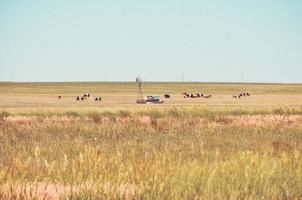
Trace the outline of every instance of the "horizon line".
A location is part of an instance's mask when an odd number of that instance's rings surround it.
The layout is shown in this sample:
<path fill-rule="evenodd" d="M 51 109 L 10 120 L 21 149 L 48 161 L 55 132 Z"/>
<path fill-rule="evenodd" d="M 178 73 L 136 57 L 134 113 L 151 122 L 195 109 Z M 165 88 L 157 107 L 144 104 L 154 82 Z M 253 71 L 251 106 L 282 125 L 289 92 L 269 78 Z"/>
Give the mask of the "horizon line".
<path fill-rule="evenodd" d="M 187 83 L 191 83 L 218 84 L 264 84 L 268 85 L 270 84 L 275 85 L 273 84 L 292 85 L 301 85 L 302 83 L 302 82 L 266 82 L 246 81 L 243 82 L 239 81 L 142 81 L 145 83 L 182 83 L 186 84 Z M 7 83 L 17 83 L 15 84 L 21 83 L 19 84 L 26 83 L 72 83 L 136 83 L 136 81 L 130 81 L 122 80 L 118 81 L 114 80 L 110 81 L 92 81 L 83 80 L 79 81 L 0 81 L 0 84 Z"/>

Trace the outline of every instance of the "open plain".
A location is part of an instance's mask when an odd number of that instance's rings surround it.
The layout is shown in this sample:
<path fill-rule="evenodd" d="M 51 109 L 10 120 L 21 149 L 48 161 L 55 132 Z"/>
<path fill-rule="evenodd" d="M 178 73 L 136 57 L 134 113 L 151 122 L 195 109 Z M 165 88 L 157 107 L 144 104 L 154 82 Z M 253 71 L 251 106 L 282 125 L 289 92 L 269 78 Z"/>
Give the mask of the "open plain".
<path fill-rule="evenodd" d="M 302 199 L 302 84 L 250 84 L 228 83 L 143 83 L 143 95 L 159 95 L 165 102 L 161 104 L 135 104 L 139 92 L 135 83 L 114 83 L 108 82 L 92 83 L 0 83 L 0 199 Z M 182 92 L 211 94 L 213 98 L 183 98 Z M 76 102 L 76 97 L 88 92 L 93 96 L 101 96 L 103 101 L 97 102 L 92 98 Z M 239 98 L 231 98 L 241 92 L 249 92 L 251 96 Z M 172 98 L 164 99 L 163 94 L 169 94 Z"/>

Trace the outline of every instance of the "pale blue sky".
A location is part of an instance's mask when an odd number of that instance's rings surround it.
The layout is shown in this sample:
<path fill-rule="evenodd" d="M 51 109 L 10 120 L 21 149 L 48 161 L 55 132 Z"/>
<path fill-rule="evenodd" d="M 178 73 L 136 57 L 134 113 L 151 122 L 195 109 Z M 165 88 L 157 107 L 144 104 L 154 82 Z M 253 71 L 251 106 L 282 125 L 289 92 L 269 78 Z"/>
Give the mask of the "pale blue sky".
<path fill-rule="evenodd" d="M 229 81 L 234 82 L 242 80 L 252 82 L 302 82 L 302 0 L 210 0 L 206 1 L 198 0 L 157 0 L 147 1 L 139 0 L 111 1 L 40 0 L 0 0 L 0 81 L 125 81 L 134 80 L 137 74 L 141 74 L 146 81 L 180 81 L 183 71 L 185 80 L 198 81 Z"/>

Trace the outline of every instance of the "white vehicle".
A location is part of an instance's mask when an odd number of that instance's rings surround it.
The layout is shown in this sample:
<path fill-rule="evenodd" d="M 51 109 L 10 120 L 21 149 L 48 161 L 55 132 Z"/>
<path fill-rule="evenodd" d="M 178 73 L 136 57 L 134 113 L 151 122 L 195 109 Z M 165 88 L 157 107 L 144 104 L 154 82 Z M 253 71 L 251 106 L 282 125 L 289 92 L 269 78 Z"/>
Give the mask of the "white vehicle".
<path fill-rule="evenodd" d="M 160 104 L 165 102 L 159 99 L 161 98 L 158 96 L 146 96 L 142 99 L 138 99 L 137 102 L 139 104 L 147 104 L 145 103 Z"/>
<path fill-rule="evenodd" d="M 143 83 L 141 78 L 139 77 L 141 76 L 137 76 L 136 81 L 138 88 L 138 97 L 136 101 L 137 104 L 147 104 L 145 103 L 160 104 L 165 102 L 159 99 L 161 98 L 158 96 L 147 96 L 143 97 L 142 85 Z"/>

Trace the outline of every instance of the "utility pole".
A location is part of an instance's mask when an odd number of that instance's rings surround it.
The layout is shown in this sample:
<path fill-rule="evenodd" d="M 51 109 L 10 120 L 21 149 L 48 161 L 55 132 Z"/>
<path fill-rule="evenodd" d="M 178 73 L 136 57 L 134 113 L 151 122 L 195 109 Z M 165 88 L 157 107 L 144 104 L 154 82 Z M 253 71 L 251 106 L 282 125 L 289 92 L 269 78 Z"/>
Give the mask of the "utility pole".
<path fill-rule="evenodd" d="M 184 73 L 182 71 L 182 82 L 184 82 Z"/>

